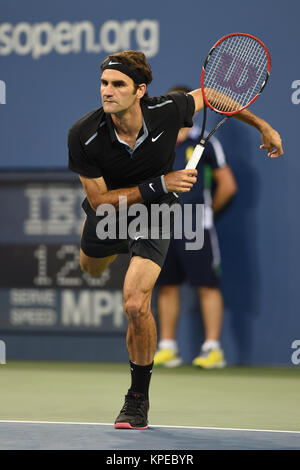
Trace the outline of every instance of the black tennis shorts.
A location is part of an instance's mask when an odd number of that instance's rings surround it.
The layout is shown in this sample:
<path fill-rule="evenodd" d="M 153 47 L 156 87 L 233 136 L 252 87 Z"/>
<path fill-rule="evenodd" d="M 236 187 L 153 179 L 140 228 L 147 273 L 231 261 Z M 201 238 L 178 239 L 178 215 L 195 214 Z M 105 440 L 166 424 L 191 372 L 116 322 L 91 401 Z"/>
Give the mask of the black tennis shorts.
<path fill-rule="evenodd" d="M 161 267 L 163 266 L 166 257 L 174 227 L 174 218 L 170 216 L 170 225 L 169 227 L 170 237 L 164 239 L 162 235 L 166 233 L 165 228 L 159 227 L 159 239 L 150 238 L 149 233 L 146 228 L 144 236 L 129 237 L 126 239 L 106 239 L 102 240 L 98 238 L 96 230 L 98 222 L 102 218 L 96 216 L 93 210 L 85 199 L 82 206 L 87 215 L 81 239 L 81 249 L 87 256 L 95 258 L 101 258 L 118 254 L 124 254 L 128 253 L 132 256 L 139 256 L 151 260 Z M 150 220 L 149 225 L 150 228 Z"/>

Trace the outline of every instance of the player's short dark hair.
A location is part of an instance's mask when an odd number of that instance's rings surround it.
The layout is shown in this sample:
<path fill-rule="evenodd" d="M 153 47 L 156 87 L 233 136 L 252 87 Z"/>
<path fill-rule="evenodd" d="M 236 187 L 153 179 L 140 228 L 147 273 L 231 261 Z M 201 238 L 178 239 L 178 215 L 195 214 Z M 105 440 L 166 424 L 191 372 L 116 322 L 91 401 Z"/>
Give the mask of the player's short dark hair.
<path fill-rule="evenodd" d="M 132 50 L 126 50 L 108 55 L 100 65 L 101 72 L 109 60 L 117 61 L 124 64 L 132 69 L 138 73 L 139 75 L 143 76 L 143 83 L 147 83 L 145 84 L 148 85 L 152 82 L 153 78 L 152 71 L 144 53 L 140 51 Z M 147 91 L 143 98 L 145 99 L 149 98 Z M 135 84 L 135 92 L 137 89 L 137 84 Z"/>

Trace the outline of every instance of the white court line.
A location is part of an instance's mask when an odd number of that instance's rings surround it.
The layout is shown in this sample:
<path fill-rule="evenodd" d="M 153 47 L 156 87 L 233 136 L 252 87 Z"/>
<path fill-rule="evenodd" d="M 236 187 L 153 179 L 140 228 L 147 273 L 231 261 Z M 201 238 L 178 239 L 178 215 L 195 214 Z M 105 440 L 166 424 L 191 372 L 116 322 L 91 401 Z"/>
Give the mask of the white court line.
<path fill-rule="evenodd" d="M 241 428 L 233 428 L 211 427 L 182 426 L 157 425 L 153 425 L 149 424 L 149 428 L 166 428 L 189 429 L 210 430 L 233 431 L 259 432 L 278 433 L 285 433 L 300 434 L 300 431 L 282 430 L 253 429 Z M 32 421 L 10 420 L 0 420 L 0 423 L 4 423 L 9 424 L 9 423 L 22 424 L 53 424 L 58 425 L 56 424 L 69 425 L 78 425 L 101 426 L 113 426 L 113 423 L 102 423 L 80 422 L 66 422 Z"/>

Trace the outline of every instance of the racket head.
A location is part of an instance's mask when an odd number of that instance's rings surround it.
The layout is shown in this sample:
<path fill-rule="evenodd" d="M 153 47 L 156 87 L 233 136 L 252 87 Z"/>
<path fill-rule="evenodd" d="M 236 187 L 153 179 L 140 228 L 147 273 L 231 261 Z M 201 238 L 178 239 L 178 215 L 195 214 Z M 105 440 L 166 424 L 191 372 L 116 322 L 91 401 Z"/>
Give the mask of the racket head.
<path fill-rule="evenodd" d="M 211 49 L 206 59 L 202 68 L 201 81 L 202 94 L 206 105 L 218 113 L 230 116 L 239 112 L 250 105 L 259 96 L 266 84 L 270 74 L 271 66 L 271 61 L 269 52 L 263 42 L 254 36 L 246 33 L 232 33 L 220 39 Z"/>

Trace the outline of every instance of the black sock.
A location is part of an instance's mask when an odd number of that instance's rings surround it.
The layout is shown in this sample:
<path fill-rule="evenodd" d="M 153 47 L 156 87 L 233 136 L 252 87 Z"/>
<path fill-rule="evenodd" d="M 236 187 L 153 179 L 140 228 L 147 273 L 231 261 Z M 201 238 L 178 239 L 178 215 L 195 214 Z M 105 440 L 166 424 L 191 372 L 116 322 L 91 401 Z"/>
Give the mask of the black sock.
<path fill-rule="evenodd" d="M 130 361 L 131 377 L 131 386 L 129 390 L 132 392 L 139 392 L 145 395 L 148 400 L 150 380 L 152 375 L 153 361 L 151 364 L 144 366 L 136 364 Z"/>

